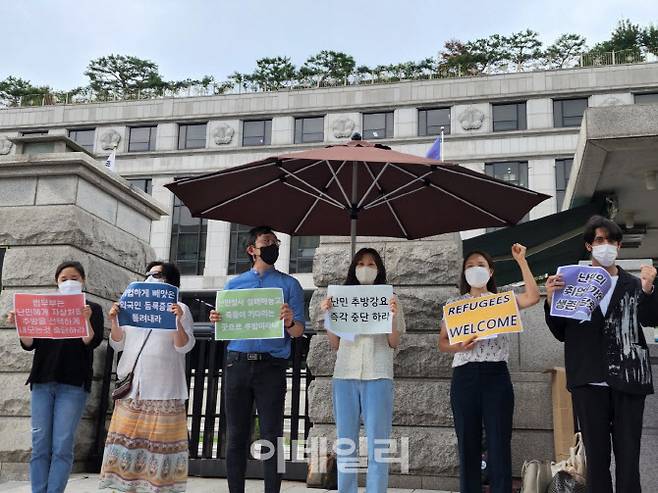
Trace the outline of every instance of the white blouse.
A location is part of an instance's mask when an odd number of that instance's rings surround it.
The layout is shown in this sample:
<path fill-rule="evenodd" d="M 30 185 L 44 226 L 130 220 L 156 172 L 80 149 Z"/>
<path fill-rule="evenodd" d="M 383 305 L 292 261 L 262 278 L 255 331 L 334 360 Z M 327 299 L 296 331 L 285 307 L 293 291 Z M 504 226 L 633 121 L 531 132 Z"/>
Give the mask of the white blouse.
<path fill-rule="evenodd" d="M 394 379 L 393 366 L 395 350 L 388 345 L 388 334 L 376 334 L 372 335 L 356 335 L 354 342 L 341 337 L 334 369 L 333 378 L 340 379 L 373 380 L 378 379 Z M 397 326 L 392 328 L 402 335 L 406 330 L 406 326 L 402 306 L 398 302 Z"/>
<path fill-rule="evenodd" d="M 135 367 L 131 392 L 125 398 L 145 400 L 185 400 L 188 396 L 188 392 L 185 374 L 185 354 L 191 350 L 196 342 L 193 333 L 193 319 L 189 309 L 185 304 L 178 302 L 183 311 L 181 323 L 189 339 L 183 347 L 176 347 L 174 343 L 175 330 L 152 330 Z M 118 379 L 124 378 L 132 369 L 140 349 L 150 330 L 131 326 L 121 326 L 123 333 L 123 338 L 118 342 L 109 337 L 109 344 L 116 351 L 123 351 L 117 370 Z"/>
<path fill-rule="evenodd" d="M 458 367 L 470 362 L 498 362 L 502 361 L 507 362 L 509 357 L 509 349 L 510 343 L 508 334 L 500 334 L 493 338 L 476 341 L 474 346 L 471 350 L 458 352 L 454 354 L 452 367 Z M 467 293 L 459 297 L 448 300 L 448 303 L 464 299 L 471 298 L 471 295 Z"/>

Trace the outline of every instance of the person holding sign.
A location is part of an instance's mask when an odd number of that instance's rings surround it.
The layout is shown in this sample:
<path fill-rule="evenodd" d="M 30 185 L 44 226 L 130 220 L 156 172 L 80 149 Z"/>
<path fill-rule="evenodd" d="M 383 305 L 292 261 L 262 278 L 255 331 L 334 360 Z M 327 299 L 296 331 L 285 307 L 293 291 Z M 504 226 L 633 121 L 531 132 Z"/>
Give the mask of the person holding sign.
<path fill-rule="evenodd" d="M 188 393 L 185 371 L 185 355 L 194 347 L 193 318 L 188 307 L 176 299 L 180 281 L 180 272 L 174 263 L 153 262 L 147 267 L 146 284 L 153 287 L 148 293 L 170 293 L 175 286 L 176 296 L 169 305 L 169 311 L 175 315 L 176 328 L 172 329 L 166 324 L 147 326 L 119 325 L 121 306 L 116 302 L 110 311 L 111 329 L 109 344 L 116 351 L 123 351 L 116 370 L 119 381 L 132 373 L 132 383 L 126 395 L 116 400 L 105 446 L 100 477 L 100 489 L 108 488 L 123 491 L 181 492 L 186 490 L 188 459 L 187 421 L 185 403 Z"/>
<path fill-rule="evenodd" d="M 567 388 L 571 393 L 575 410 L 581 429 L 587 457 L 587 491 L 598 493 L 613 493 L 610 469 L 611 440 L 615 455 L 617 492 L 641 492 L 639 466 L 643 416 L 646 395 L 653 393 L 652 375 L 648 349 L 642 326 L 658 326 L 658 298 L 655 287 L 656 267 L 642 265 L 639 279 L 615 264 L 621 244 L 623 232 L 616 223 L 600 216 L 593 216 L 585 226 L 583 238 L 586 250 L 591 253 L 591 265 L 605 269 L 612 284 L 591 314 L 591 318 L 582 320 L 551 315 L 552 300 L 566 289 L 563 275 L 549 276 L 546 283 L 547 297 L 544 308 L 546 322 L 554 337 L 564 343 Z"/>
<path fill-rule="evenodd" d="M 458 443 L 460 463 L 460 492 L 465 493 L 478 493 L 482 492 L 481 479 L 481 460 L 482 426 L 483 422 L 487 440 L 490 474 L 491 493 L 509 493 L 512 489 L 511 441 L 514 404 L 514 392 L 507 365 L 510 343 L 508 334 L 500 334 L 481 340 L 474 334 L 467 340 L 451 345 L 445 319 L 440 330 L 439 347 L 440 351 L 454 353 L 453 368 L 450 396 Z M 476 251 L 464 256 L 460 286 L 461 296 L 457 299 L 478 299 L 497 292 L 494 276 L 494 261 L 488 253 Z M 538 287 L 525 257 L 526 247 L 517 243 L 512 246 L 511 253 L 520 268 L 525 286 L 525 292 L 515 296 L 518 308 L 526 308 L 536 304 L 540 298 Z M 478 310 L 477 304 L 469 303 L 474 306 L 474 312 Z"/>
<path fill-rule="evenodd" d="M 245 475 L 251 430 L 252 409 L 255 402 L 258 414 L 261 440 L 265 443 L 265 452 L 271 457 L 264 461 L 264 477 L 265 493 L 279 493 L 281 477 L 277 469 L 278 454 L 282 452 L 284 405 L 287 386 L 286 375 L 291 349 L 291 337 L 300 337 L 305 329 L 304 296 L 300 283 L 293 277 L 273 268 L 279 254 L 279 241 L 270 227 L 262 226 L 250 230 L 246 252 L 254 265 L 250 270 L 232 279 L 224 286 L 224 290 L 279 288 L 283 291 L 284 304 L 280 305 L 279 313 L 284 327 L 283 337 L 260 339 L 256 338 L 231 340 L 227 346 L 226 371 L 223 382 L 225 395 L 227 427 L 227 476 L 230 493 L 243 493 L 245 488 Z M 221 309 L 211 311 L 210 320 L 216 324 L 222 319 Z"/>
<path fill-rule="evenodd" d="M 60 339 L 21 337 L 20 344 L 26 351 L 35 351 L 28 381 L 31 388 L 31 409 L 32 453 L 30 461 L 30 479 L 33 493 L 64 492 L 73 465 L 75 434 L 91 389 L 93 361 L 93 351 L 102 342 L 104 321 L 101 306 L 87 300 L 82 312 L 87 321 L 88 331 L 87 336 L 69 339 Z M 55 277 L 59 294 L 81 294 L 86 278 L 83 266 L 79 262 L 69 261 L 61 264 L 56 268 Z M 7 321 L 13 325 L 16 320 L 16 312 L 11 310 Z"/>
<path fill-rule="evenodd" d="M 345 300 L 345 303 L 377 304 L 389 311 L 392 317 L 392 330 L 388 333 L 351 335 L 345 333 L 335 334 L 329 326 L 327 332 L 330 344 L 337 353 L 333 377 L 333 399 L 337 441 L 338 489 L 341 493 L 357 493 L 357 475 L 359 471 L 358 448 L 360 422 L 363 417 L 368 444 L 368 454 L 366 490 L 370 493 L 383 493 L 387 490 L 390 458 L 379 458 L 395 450 L 388 442 L 391 433 L 393 408 L 393 370 L 394 352 L 400 343 L 401 334 L 405 332 L 404 315 L 396 296 L 382 300 L 368 296 L 368 285 L 387 285 L 385 267 L 379 253 L 371 248 L 363 248 L 356 253 L 348 269 L 345 286 L 363 286 L 361 297 Z M 340 298 L 336 299 L 327 298 L 320 304 L 323 311 L 334 314 L 343 302 Z M 362 321 L 350 318 L 351 323 L 355 326 Z M 324 320 L 332 321 L 330 316 Z"/>

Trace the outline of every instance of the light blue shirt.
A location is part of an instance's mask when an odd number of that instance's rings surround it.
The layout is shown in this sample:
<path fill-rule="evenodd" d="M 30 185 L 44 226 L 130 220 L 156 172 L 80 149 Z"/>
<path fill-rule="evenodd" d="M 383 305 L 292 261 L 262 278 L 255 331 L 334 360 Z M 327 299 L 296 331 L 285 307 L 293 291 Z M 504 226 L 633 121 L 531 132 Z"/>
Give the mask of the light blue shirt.
<path fill-rule="evenodd" d="M 300 284 L 293 276 L 280 272 L 273 268 L 260 275 L 254 268 L 230 280 L 223 288 L 227 289 L 279 288 L 283 289 L 284 302 L 292 308 L 294 321 L 300 323 L 305 327 L 304 304 L 304 293 Z M 228 348 L 230 351 L 268 353 L 275 358 L 289 358 L 291 349 L 291 339 L 289 333 L 284 329 L 284 337 L 275 339 L 262 339 L 234 340 L 229 343 Z"/>

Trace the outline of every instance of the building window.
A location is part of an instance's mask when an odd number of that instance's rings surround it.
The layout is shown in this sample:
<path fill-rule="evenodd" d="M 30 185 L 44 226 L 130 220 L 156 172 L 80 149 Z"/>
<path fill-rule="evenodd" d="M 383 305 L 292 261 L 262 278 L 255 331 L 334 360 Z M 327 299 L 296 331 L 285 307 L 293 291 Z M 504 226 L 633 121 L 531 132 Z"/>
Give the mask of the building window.
<path fill-rule="evenodd" d="M 172 226 L 170 256 L 170 262 L 176 262 L 182 275 L 202 275 L 205 264 L 205 259 L 207 228 L 207 219 L 194 218 L 187 207 L 183 205 L 179 198 L 175 196 L 172 218 Z"/>
<path fill-rule="evenodd" d="M 579 127 L 581 123 L 583 115 L 588 106 L 588 98 L 580 98 L 578 99 L 567 99 L 553 100 L 554 127 L 558 128 L 565 127 Z"/>
<path fill-rule="evenodd" d="M 295 143 L 299 144 L 302 143 L 324 142 L 324 116 L 320 117 L 304 117 L 295 119 Z"/>
<path fill-rule="evenodd" d="M 503 131 L 524 130 L 527 128 L 526 119 L 526 102 L 519 102 L 517 103 L 512 103 L 496 104 L 492 105 L 493 129 L 494 132 Z"/>
<path fill-rule="evenodd" d="M 152 179 L 148 178 L 128 179 L 127 180 L 130 184 L 132 188 L 138 189 L 150 195 L 152 192 Z"/>
<path fill-rule="evenodd" d="M 313 259 L 316 249 L 319 245 L 320 240 L 320 236 L 291 236 L 290 256 L 289 271 L 291 274 L 296 273 L 312 273 Z"/>
<path fill-rule="evenodd" d="M 145 126 L 143 127 L 131 127 L 129 130 L 129 135 L 128 152 L 143 152 L 155 150 L 156 134 L 157 126 Z"/>
<path fill-rule="evenodd" d="M 249 232 L 252 228 L 248 226 L 232 223 L 230 231 L 229 256 L 228 274 L 239 274 L 245 272 L 250 269 L 252 264 L 250 259 L 246 252 L 249 238 Z"/>
<path fill-rule="evenodd" d="M 71 139 L 86 150 L 90 152 L 94 152 L 95 129 L 75 129 L 69 131 L 69 138 Z"/>
<path fill-rule="evenodd" d="M 392 138 L 393 136 L 393 128 L 394 116 L 393 112 L 382 112 L 380 113 L 371 113 L 363 114 L 363 138 L 367 140 L 377 139 Z"/>
<path fill-rule="evenodd" d="M 194 124 L 179 124 L 179 136 L 178 149 L 197 149 L 206 147 L 206 123 L 196 123 Z"/>
<path fill-rule="evenodd" d="M 508 161 L 506 162 L 489 163 L 485 164 L 485 171 L 486 175 L 491 176 L 500 180 L 516 185 L 528 188 L 528 164 L 524 161 Z M 486 231 L 491 232 L 501 228 L 487 228 Z M 529 216 L 527 215 L 518 222 L 523 222 L 527 221 Z"/>
<path fill-rule="evenodd" d="M 190 310 L 194 323 L 203 323 L 208 324 L 210 312 L 216 304 L 216 291 L 210 293 L 206 291 L 196 292 L 184 291 L 186 292 L 180 292 L 180 301 L 186 305 L 187 305 Z"/>
<path fill-rule="evenodd" d="M 555 159 L 556 194 L 557 212 L 561 211 L 570 174 L 573 161 L 572 157 L 567 159 Z"/>
<path fill-rule="evenodd" d="M 269 145 L 271 144 L 272 124 L 272 120 L 252 120 L 252 121 L 243 121 L 243 137 L 242 142 L 243 146 L 258 146 Z"/>
<path fill-rule="evenodd" d="M 634 100 L 636 104 L 645 104 L 658 103 L 658 93 L 642 93 L 634 95 Z"/>
<path fill-rule="evenodd" d="M 450 108 L 438 108 L 434 109 L 418 109 L 418 136 L 433 136 L 441 134 L 441 130 L 443 127 L 444 135 L 450 134 Z"/>
<path fill-rule="evenodd" d="M 48 135 L 48 130 L 27 130 L 25 131 L 21 131 L 20 134 L 22 136 L 39 136 Z"/>

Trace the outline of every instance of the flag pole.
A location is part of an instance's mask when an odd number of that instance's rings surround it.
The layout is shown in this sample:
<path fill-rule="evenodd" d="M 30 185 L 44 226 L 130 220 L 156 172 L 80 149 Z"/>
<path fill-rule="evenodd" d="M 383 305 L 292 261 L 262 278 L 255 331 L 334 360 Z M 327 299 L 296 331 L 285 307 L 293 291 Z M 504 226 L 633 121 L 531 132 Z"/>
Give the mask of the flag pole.
<path fill-rule="evenodd" d="M 440 161 L 444 161 L 444 128 L 442 125 L 441 130 L 440 139 Z"/>

